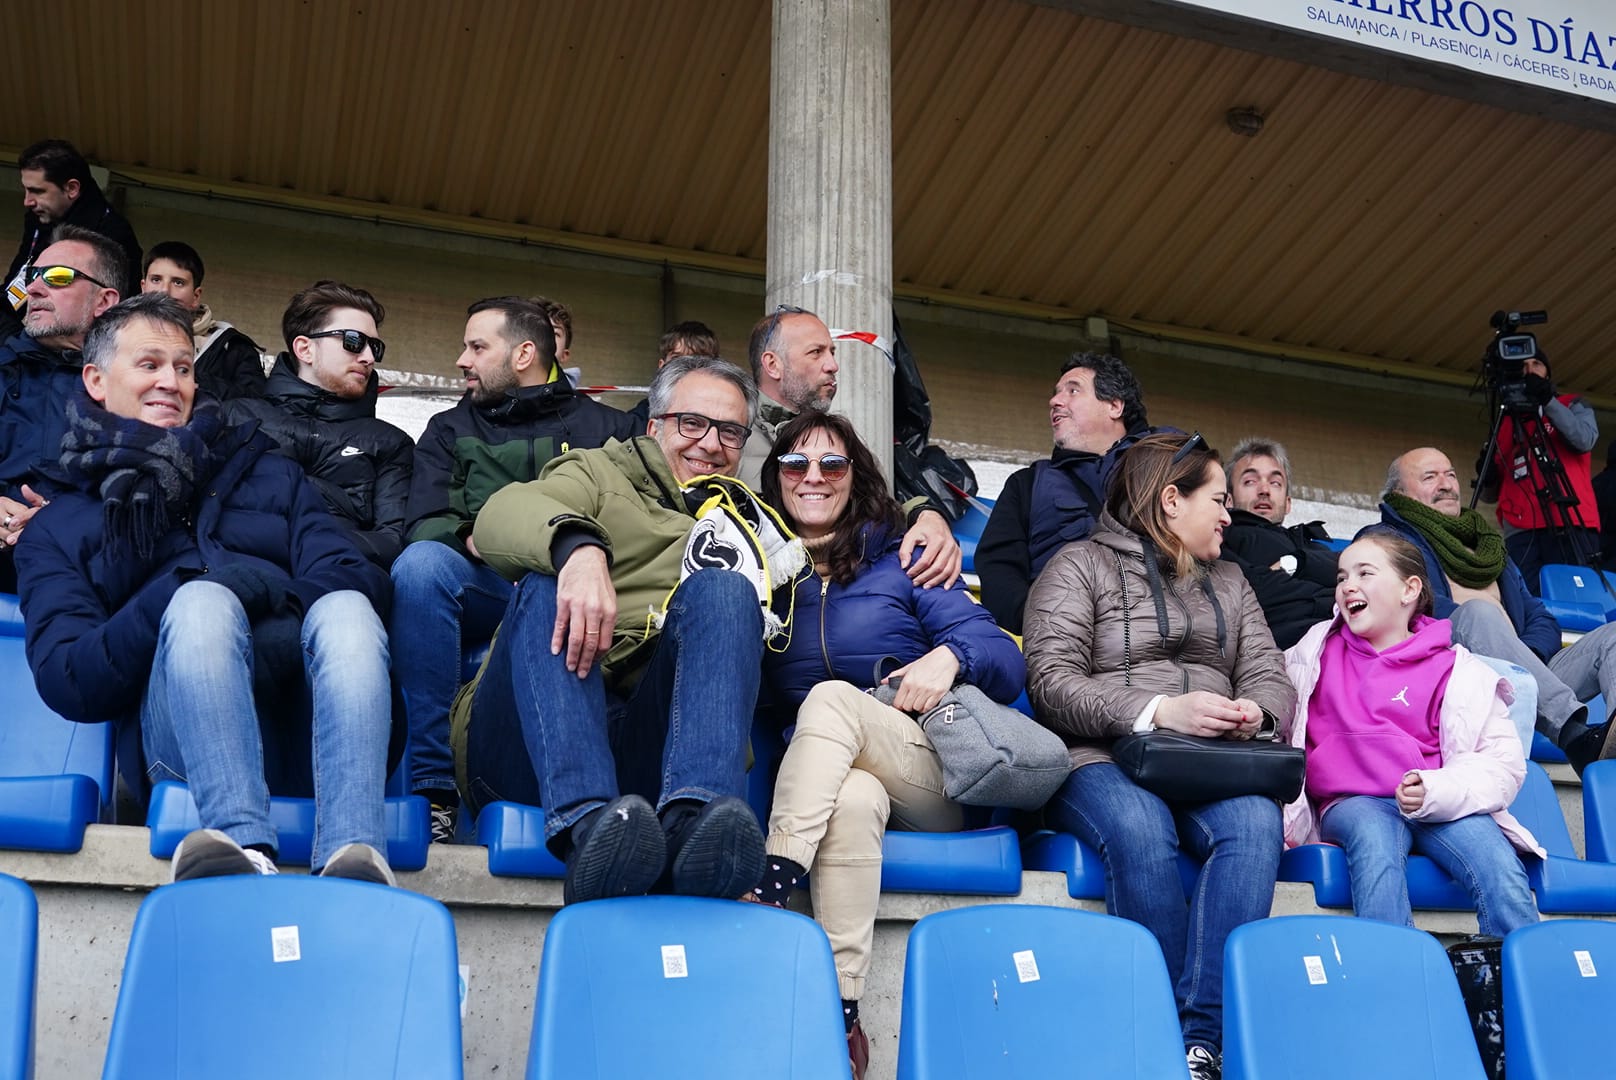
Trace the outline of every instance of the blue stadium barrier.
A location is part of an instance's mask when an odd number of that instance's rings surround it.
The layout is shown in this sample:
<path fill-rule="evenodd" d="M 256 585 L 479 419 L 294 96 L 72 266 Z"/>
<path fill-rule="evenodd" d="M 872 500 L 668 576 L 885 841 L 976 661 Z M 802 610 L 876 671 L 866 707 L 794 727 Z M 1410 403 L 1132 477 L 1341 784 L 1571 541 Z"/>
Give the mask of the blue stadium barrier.
<path fill-rule="evenodd" d="M 613 899 L 566 906 L 553 918 L 545 932 L 527 1070 L 529 1080 L 635 1080 L 652 1075 L 664 1080 L 754 1076 L 780 1080 L 846 1077 L 848 1066 L 837 979 L 829 943 L 813 920 L 768 906 L 698 898 L 657 896 Z"/>
<path fill-rule="evenodd" d="M 184 882 L 158 888 L 143 901 L 133 927 L 108 1046 L 104 1080 L 155 1077 L 229 1077 L 233 1080 L 284 1080 L 288 1077 L 343 1077 L 347 1080 L 453 1080 L 463 1075 L 457 950 L 453 921 L 442 903 L 419 894 L 369 883 L 294 875 L 271 877 L 245 875 Z"/>
<path fill-rule="evenodd" d="M 974 505 L 968 505 L 965 514 L 952 524 L 952 532 L 961 549 L 962 557 L 962 573 L 975 574 L 974 557 L 983 530 L 991 514 L 979 509 Z M 991 510 L 995 500 L 981 499 L 975 501 Z"/>
<path fill-rule="evenodd" d="M 1544 860 L 1527 859 L 1527 871 L 1541 912 L 1563 914 L 1616 914 L 1616 863 L 1578 859 L 1553 785 L 1540 765 L 1528 761 L 1526 780 L 1510 810 L 1534 835 L 1549 855 Z M 1281 881 L 1312 883 L 1319 907 L 1351 909 L 1350 875 L 1343 850 L 1332 845 L 1308 844 L 1291 849 L 1282 856 L 1279 875 Z M 1465 891 L 1426 856 L 1414 855 L 1407 862 L 1410 902 L 1415 909 L 1474 910 Z"/>
<path fill-rule="evenodd" d="M 33 1033 L 37 976 L 38 904 L 29 885 L 15 878 L 0 873 L 0 1080 L 31 1080 L 34 1074 L 34 1054 Z"/>
<path fill-rule="evenodd" d="M 1542 567 L 1540 573 L 1541 600 L 1565 631 L 1590 632 L 1616 616 L 1616 596 L 1608 592 L 1598 572 L 1580 566 L 1559 564 L 1549 564 Z"/>
<path fill-rule="evenodd" d="M 1374 921 L 1338 916 L 1279 916 L 1241 925 L 1229 937 L 1225 953 L 1223 1072 L 1224 1080 L 1274 1080 L 1305 1077 L 1309 1080 L 1365 1080 L 1372 1077 L 1419 1076 L 1428 1080 L 1482 1080 L 1485 1076 L 1467 1012 L 1449 960 L 1437 940 L 1424 932 Z"/>
<path fill-rule="evenodd" d="M 1517 930 L 1504 940 L 1502 963 L 1504 1039 L 1509 1080 L 1548 1080 L 1605 1075 L 1611 1066 L 1609 1047 L 1593 1034 L 1602 1031 L 1616 1008 L 1616 924 L 1581 920 L 1553 920 Z"/>
<path fill-rule="evenodd" d="M 38 696 L 25 652 L 24 630 L 16 596 L 0 593 L 0 685 L 6 686 L 6 710 L 0 729 L 0 848 L 64 852 L 79 851 L 86 826 L 101 819 L 110 807 L 113 791 L 113 735 L 111 723 L 84 724 L 69 722 L 50 710 Z"/>
<path fill-rule="evenodd" d="M 1151 934 L 1134 922 L 1094 913 L 1042 906 L 994 904 L 931 914 L 916 923 L 908 936 L 897 1074 L 900 1080 L 1006 1080 L 1077 1075 L 1112 1078 L 1184 1076 L 1184 1059 L 1177 1009 L 1162 954 Z"/>
<path fill-rule="evenodd" d="M 394 871 L 416 871 L 425 867 L 430 843 L 430 813 L 427 800 L 421 796 L 387 797 L 385 801 L 386 858 Z M 150 853 L 157 858 L 168 859 L 187 833 L 202 827 L 196 806 L 187 785 L 164 780 L 153 786 L 146 823 L 150 831 Z M 278 862 L 287 865 L 310 865 L 316 816 L 314 799 L 275 796 L 270 799 L 270 818 L 278 833 Z"/>

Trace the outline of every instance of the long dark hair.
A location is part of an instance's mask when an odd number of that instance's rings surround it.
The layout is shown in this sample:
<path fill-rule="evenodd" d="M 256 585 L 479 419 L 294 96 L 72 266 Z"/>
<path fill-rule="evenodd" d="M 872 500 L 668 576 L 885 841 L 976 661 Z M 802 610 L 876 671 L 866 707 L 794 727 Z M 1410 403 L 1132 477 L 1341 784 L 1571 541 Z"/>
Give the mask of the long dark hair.
<path fill-rule="evenodd" d="M 791 526 L 796 525 L 783 501 L 777 455 L 792 452 L 814 432 L 823 432 L 841 441 L 851 462 L 851 489 L 848 503 L 835 525 L 834 537 L 823 557 L 832 580 L 843 585 L 853 580 L 865 555 L 865 526 L 877 525 L 889 536 L 898 533 L 903 523 L 902 509 L 889 492 L 876 461 L 846 416 L 807 409 L 777 430 L 774 448 L 763 465 L 762 494 L 765 501 L 781 511 Z"/>

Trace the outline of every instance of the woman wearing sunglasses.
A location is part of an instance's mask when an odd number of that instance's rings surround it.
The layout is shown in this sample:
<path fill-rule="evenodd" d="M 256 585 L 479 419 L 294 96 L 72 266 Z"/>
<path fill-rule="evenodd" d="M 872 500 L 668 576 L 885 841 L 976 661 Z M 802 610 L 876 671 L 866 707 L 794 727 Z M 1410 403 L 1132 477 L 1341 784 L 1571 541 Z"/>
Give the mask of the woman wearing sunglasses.
<path fill-rule="evenodd" d="M 795 710 L 795 731 L 781 765 L 767 834 L 768 861 L 755 899 L 784 906 L 792 889 L 810 868 L 813 908 L 834 947 L 854 1074 L 862 1078 L 869 1046 L 858 1023 L 858 1005 L 869 963 L 880 890 L 882 837 L 887 826 L 932 832 L 961 828 L 961 809 L 945 797 L 938 756 L 912 715 L 930 708 L 958 681 L 970 682 L 997 700 L 1010 703 L 1022 690 L 1025 670 L 1020 651 L 962 587 L 922 589 L 909 579 L 898 558 L 904 519 L 868 449 L 844 417 L 809 410 L 782 426 L 763 470 L 762 494 L 806 543 L 815 567 L 796 581 L 790 639 L 773 642 L 765 658 L 766 691 L 786 714 Z M 898 684 L 894 708 L 883 704 L 864 691 L 884 676 Z"/>
<path fill-rule="evenodd" d="M 1039 720 L 1067 740 L 1076 769 L 1045 809 L 1050 821 L 1095 848 L 1105 866 L 1107 910 L 1146 926 L 1160 944 L 1175 991 L 1191 1078 L 1213 1080 L 1221 1074 L 1223 945 L 1236 926 L 1269 914 L 1282 846 L 1281 808 L 1273 799 L 1252 795 L 1195 804 L 1168 801 L 1138 786 L 1113 762 L 1109 749 L 1118 736 L 1160 728 L 1206 737 L 1247 740 L 1291 714 L 1296 696 L 1255 595 L 1237 565 L 1217 560 L 1228 518 L 1226 481 L 1217 455 L 1198 435 L 1158 434 L 1127 449 L 1109 483 L 1104 511 L 1091 537 L 1060 549 L 1036 579 L 1025 609 L 1028 691 Z M 1180 848 L 1201 864 L 1187 900 L 1179 866 Z"/>

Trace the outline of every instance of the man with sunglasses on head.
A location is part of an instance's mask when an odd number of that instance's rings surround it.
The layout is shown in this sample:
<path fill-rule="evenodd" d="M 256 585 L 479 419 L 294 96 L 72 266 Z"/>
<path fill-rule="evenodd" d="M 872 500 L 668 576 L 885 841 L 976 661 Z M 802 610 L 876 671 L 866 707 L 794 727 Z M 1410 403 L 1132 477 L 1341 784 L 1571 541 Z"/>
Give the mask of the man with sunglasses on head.
<path fill-rule="evenodd" d="M 777 428 L 804 411 L 829 411 L 836 392 L 839 368 L 834 340 L 824 322 L 806 309 L 784 305 L 755 324 L 749 339 L 749 359 L 761 400 L 738 475 L 754 491 L 760 488 L 763 465 L 772 449 Z M 910 525 L 900 546 L 900 560 L 912 580 L 925 587 L 949 585 L 959 574 L 964 557 L 946 518 L 922 499 L 914 499 L 903 506 Z"/>
<path fill-rule="evenodd" d="M 500 798 L 543 806 L 549 847 L 567 866 L 564 894 L 567 903 L 648 892 L 661 881 L 676 894 L 737 898 L 757 884 L 763 868 L 763 837 L 755 816 L 743 799 L 748 740 L 759 680 L 765 630 L 756 581 L 734 569 L 748 560 L 713 527 L 714 483 L 694 484 L 697 477 L 736 475 L 756 407 L 757 388 L 741 369 L 712 356 L 670 359 L 651 382 L 649 434 L 558 458 L 535 480 L 496 492 L 477 519 L 473 542 L 489 566 L 516 585 L 492 651 L 472 688 L 455 702 L 454 733 L 464 792 L 476 809 Z"/>
<path fill-rule="evenodd" d="M 27 300 L 22 329 L 0 344 L 0 591 L 15 592 L 15 577 L 10 554 L 36 511 L 67 482 L 60 463 L 62 437 L 66 430 L 66 403 L 80 385 L 80 350 L 93 320 L 120 300 L 116 283 L 126 275 L 121 248 L 102 234 L 63 224 L 24 275 Z"/>
<path fill-rule="evenodd" d="M 457 365 L 465 377 L 466 393 L 455 406 L 432 417 L 417 444 L 408 508 L 407 545 L 392 567 L 398 617 L 393 626 L 394 658 L 410 727 L 412 790 L 432 803 L 434 842 L 452 842 L 460 806 L 449 742 L 449 709 L 460 686 L 462 649 L 488 641 L 502 617 L 512 587 L 481 559 L 472 538 L 472 524 L 489 497 L 508 484 L 533 480 L 551 459 L 571 449 L 593 448 L 643 432 L 628 415 L 577 393 L 563 372 L 557 353 L 561 306 L 545 299 L 504 296 L 484 299 L 470 305 Z"/>
<path fill-rule="evenodd" d="M 226 404 L 226 416 L 235 424 L 253 421 L 278 444 L 280 452 L 298 462 L 361 551 L 380 567 L 387 570 L 404 546 L 407 503 L 415 448 L 407 433 L 375 416 L 378 385 L 377 369 L 386 348 L 377 333 L 386 311 L 368 291 L 325 279 L 295 295 L 283 315 L 282 328 L 287 350 L 277 357 L 262 398 L 235 398 Z"/>

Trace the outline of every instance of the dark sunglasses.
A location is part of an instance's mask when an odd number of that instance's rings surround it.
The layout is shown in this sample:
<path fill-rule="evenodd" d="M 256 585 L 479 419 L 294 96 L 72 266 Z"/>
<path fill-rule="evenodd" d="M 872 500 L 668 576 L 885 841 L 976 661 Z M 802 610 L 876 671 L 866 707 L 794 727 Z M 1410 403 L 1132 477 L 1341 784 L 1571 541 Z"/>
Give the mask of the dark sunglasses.
<path fill-rule="evenodd" d="M 103 288 L 112 288 L 83 271 L 62 265 L 52 266 L 32 266 L 27 269 L 24 283 L 29 284 L 42 279 L 50 287 L 54 289 L 66 288 L 81 278 Z"/>
<path fill-rule="evenodd" d="M 733 423 L 718 421 L 701 414 L 689 412 L 659 414 L 655 419 L 661 420 L 674 419 L 678 433 L 685 438 L 695 441 L 702 440 L 710 429 L 717 428 L 720 443 L 729 449 L 742 450 L 752 430 L 748 426 Z"/>
<path fill-rule="evenodd" d="M 1191 453 L 1197 448 L 1206 448 L 1206 443 L 1201 433 L 1197 430 L 1191 436 L 1174 454 L 1171 460 L 1171 466 L 1177 466 Z"/>
<path fill-rule="evenodd" d="M 820 474 L 825 481 L 832 482 L 840 481 L 847 475 L 851 466 L 850 458 L 840 454 L 825 454 L 814 460 L 804 453 L 792 452 L 776 456 L 781 476 L 797 481 L 806 476 L 812 463 L 817 460 Z"/>
<path fill-rule="evenodd" d="M 311 339 L 339 337 L 344 350 L 355 355 L 361 354 L 366 346 L 370 347 L 374 362 L 378 365 L 382 362 L 386 347 L 382 340 L 352 329 L 335 329 L 303 335 Z"/>

